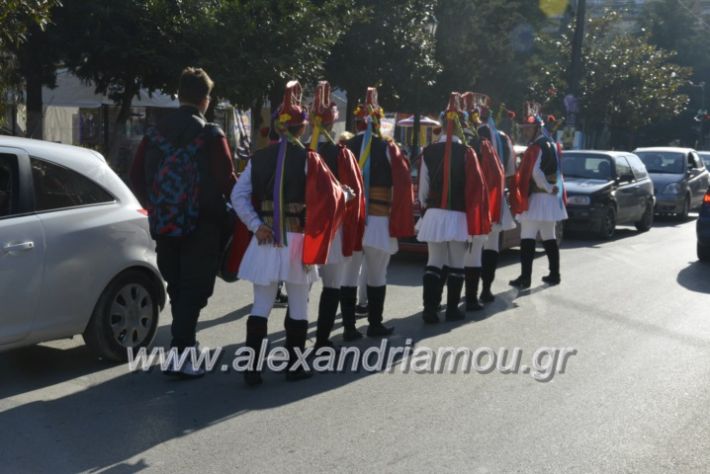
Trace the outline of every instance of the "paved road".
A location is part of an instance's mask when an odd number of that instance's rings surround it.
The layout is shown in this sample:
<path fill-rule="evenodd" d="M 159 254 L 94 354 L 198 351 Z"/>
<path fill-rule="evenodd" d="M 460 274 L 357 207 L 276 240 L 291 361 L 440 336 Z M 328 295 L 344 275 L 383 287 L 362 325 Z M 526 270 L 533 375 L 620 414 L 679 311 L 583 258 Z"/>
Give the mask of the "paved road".
<path fill-rule="evenodd" d="M 401 345 L 409 337 L 420 347 L 522 348 L 524 364 L 538 347 L 576 348 L 564 371 L 545 384 L 526 374 L 462 374 L 368 373 L 320 374 L 308 381 L 288 385 L 279 374 L 267 374 L 265 384 L 257 390 L 246 389 L 235 373 L 214 373 L 196 382 L 171 381 L 158 373 L 129 373 L 126 366 L 113 366 L 93 360 L 78 340 L 52 343 L 0 355 L 0 458 L 3 472 L 134 472 L 145 469 L 155 472 L 312 471 L 623 472 L 707 472 L 710 459 L 710 319 L 707 306 L 710 289 L 710 267 L 697 263 L 694 253 L 694 223 L 663 222 L 644 235 L 623 228 L 612 242 L 567 240 L 562 251 L 563 285 L 552 288 L 534 285 L 531 294 L 522 296 L 504 286 L 518 272 L 516 251 L 505 255 L 494 289 L 502 295 L 486 311 L 487 319 L 424 328 L 419 315 L 422 260 L 398 259 L 391 268 L 392 285 L 388 288 L 387 315 L 398 331 L 390 343 Z M 220 286 L 200 323 L 199 341 L 209 347 L 225 346 L 230 354 L 243 343 L 250 291 L 245 282 Z M 273 313 L 270 331 L 273 341 L 282 341 L 283 308 Z M 541 253 L 535 263 L 534 280 L 539 282 L 546 265 Z M 156 343 L 169 341 L 166 314 Z M 377 345 L 366 339 L 359 347 Z"/>

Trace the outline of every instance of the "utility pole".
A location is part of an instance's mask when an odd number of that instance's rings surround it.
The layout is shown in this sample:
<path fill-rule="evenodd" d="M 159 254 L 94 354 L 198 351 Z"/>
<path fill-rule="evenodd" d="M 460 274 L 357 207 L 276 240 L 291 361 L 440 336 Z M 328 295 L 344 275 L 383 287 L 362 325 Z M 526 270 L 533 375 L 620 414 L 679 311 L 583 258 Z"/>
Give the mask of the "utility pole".
<path fill-rule="evenodd" d="M 586 0 L 577 0 L 576 4 L 574 37 L 572 39 L 571 63 L 570 64 L 568 80 L 568 90 L 564 100 L 564 104 L 566 111 L 566 120 L 565 120 L 567 131 L 571 131 L 572 135 L 572 140 L 574 143 L 574 136 L 575 132 L 578 127 L 577 118 L 579 107 L 580 82 L 582 71 L 582 49 L 584 34 L 584 28 L 586 12 Z"/>

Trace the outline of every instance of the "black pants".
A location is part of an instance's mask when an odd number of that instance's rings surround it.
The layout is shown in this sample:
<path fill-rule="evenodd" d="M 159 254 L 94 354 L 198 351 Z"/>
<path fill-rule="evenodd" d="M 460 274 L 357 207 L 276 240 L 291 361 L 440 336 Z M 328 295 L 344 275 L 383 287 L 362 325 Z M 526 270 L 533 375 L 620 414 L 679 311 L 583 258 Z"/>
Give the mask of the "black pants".
<path fill-rule="evenodd" d="M 172 336 L 171 346 L 181 350 L 196 344 L 196 325 L 201 309 L 205 307 L 209 298 L 213 293 L 221 252 L 220 245 L 221 233 L 219 224 L 201 221 L 197 229 L 187 237 L 179 238 L 159 237 L 156 241 L 156 247 L 158 267 L 167 285 L 173 319 L 171 328 Z"/>

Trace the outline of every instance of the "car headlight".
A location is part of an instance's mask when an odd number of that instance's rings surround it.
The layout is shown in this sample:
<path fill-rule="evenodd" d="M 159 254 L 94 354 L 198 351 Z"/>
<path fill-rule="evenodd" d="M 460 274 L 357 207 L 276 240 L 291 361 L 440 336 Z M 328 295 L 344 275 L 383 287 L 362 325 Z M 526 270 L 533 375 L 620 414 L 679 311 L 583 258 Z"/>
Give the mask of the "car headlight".
<path fill-rule="evenodd" d="M 681 191 L 680 183 L 676 182 L 672 183 L 670 183 L 665 186 L 663 193 L 666 194 L 677 194 Z"/>
<path fill-rule="evenodd" d="M 574 196 L 574 195 L 568 197 L 567 203 L 573 205 L 581 205 L 586 206 L 590 205 L 592 199 L 588 196 Z"/>

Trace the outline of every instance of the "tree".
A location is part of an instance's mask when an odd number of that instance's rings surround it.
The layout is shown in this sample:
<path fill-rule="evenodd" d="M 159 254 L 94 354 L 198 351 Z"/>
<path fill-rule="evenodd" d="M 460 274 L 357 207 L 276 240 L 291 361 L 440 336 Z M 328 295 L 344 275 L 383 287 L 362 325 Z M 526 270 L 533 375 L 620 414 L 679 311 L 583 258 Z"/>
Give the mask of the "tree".
<path fill-rule="evenodd" d="M 89 2 L 82 0 L 63 0 L 64 6 L 56 11 L 57 35 L 61 40 L 65 64 L 79 77 L 94 84 L 97 93 L 108 95 L 119 107 L 110 144 L 112 150 L 123 127 L 129 117 L 132 100 L 145 88 L 150 92 L 159 90 L 171 93 L 176 91 L 179 74 L 183 67 L 192 63 L 196 56 L 195 50 L 197 45 L 184 35 L 186 27 L 194 18 L 198 18 L 209 3 L 193 0 L 178 2 L 167 0 L 93 0 Z"/>
<path fill-rule="evenodd" d="M 379 87 L 379 100 L 385 109 L 414 108 L 417 104 L 417 84 L 432 85 L 438 68 L 434 60 L 434 43 L 424 31 L 424 23 L 431 14 L 436 3 L 432 0 L 400 0 L 383 2 L 378 0 L 356 0 L 356 9 L 361 15 L 336 43 L 326 63 L 326 76 L 336 86 L 346 91 L 348 99 L 347 114 L 347 127 L 349 128 L 356 99 L 364 96 L 366 87 L 374 85 Z"/>
<path fill-rule="evenodd" d="M 602 17 L 588 20 L 582 53 L 583 75 L 580 84 L 581 113 L 587 134 L 591 137 L 591 146 L 633 147 L 638 130 L 654 122 L 666 120 L 676 116 L 685 109 L 688 99 L 680 90 L 686 84 L 691 71 L 674 63 L 675 53 L 660 49 L 648 43 L 648 34 L 634 35 L 620 27 L 621 16 L 615 12 L 610 12 Z M 549 103 L 550 108 L 560 107 L 561 96 L 558 91 L 567 90 L 565 72 L 569 56 L 572 25 L 559 37 L 538 37 L 540 56 L 536 59 L 539 72 L 532 82 L 532 91 L 537 92 L 537 99 Z M 611 133 L 610 143 L 604 143 L 596 137 L 602 136 L 606 129 Z"/>
<path fill-rule="evenodd" d="M 693 131 L 697 127 L 699 134 L 702 130 L 694 119 L 698 110 L 707 109 L 705 87 L 710 87 L 710 50 L 706 47 L 707 25 L 707 17 L 703 18 L 701 1 L 695 0 L 685 0 L 681 2 L 674 0 L 665 0 L 654 2 L 650 2 L 646 5 L 640 18 L 640 26 L 649 33 L 649 42 L 661 48 L 678 52 L 674 62 L 693 69 L 692 80 L 685 89 L 690 98 L 688 109 L 675 118 L 653 127 L 648 127 L 644 131 L 648 138 L 656 138 L 667 142 L 671 139 L 680 137 L 684 143 L 694 146 L 698 136 Z M 708 85 L 696 86 L 692 85 L 703 83 Z"/>
<path fill-rule="evenodd" d="M 54 60 L 48 45 L 44 41 L 45 30 L 49 23 L 51 10 L 59 4 L 59 0 L 3 0 L 0 10 L 0 117 L 4 117 L 5 98 L 24 81 L 28 90 L 28 129 L 32 132 L 30 136 L 41 136 L 42 128 L 42 113 L 41 88 L 43 84 L 53 84 L 54 77 L 47 65 Z M 39 101 L 36 97 L 39 88 Z"/>
<path fill-rule="evenodd" d="M 437 86 L 432 92 L 440 108 L 444 106 L 450 91 L 475 91 L 487 94 L 496 102 L 506 102 L 512 109 L 527 99 L 530 73 L 530 56 L 534 49 L 535 32 L 544 24 L 545 16 L 537 3 L 526 0 L 448 0 L 439 2 L 436 13 L 439 23 L 437 37 L 436 60 L 441 64 L 443 69 L 437 80 Z"/>

